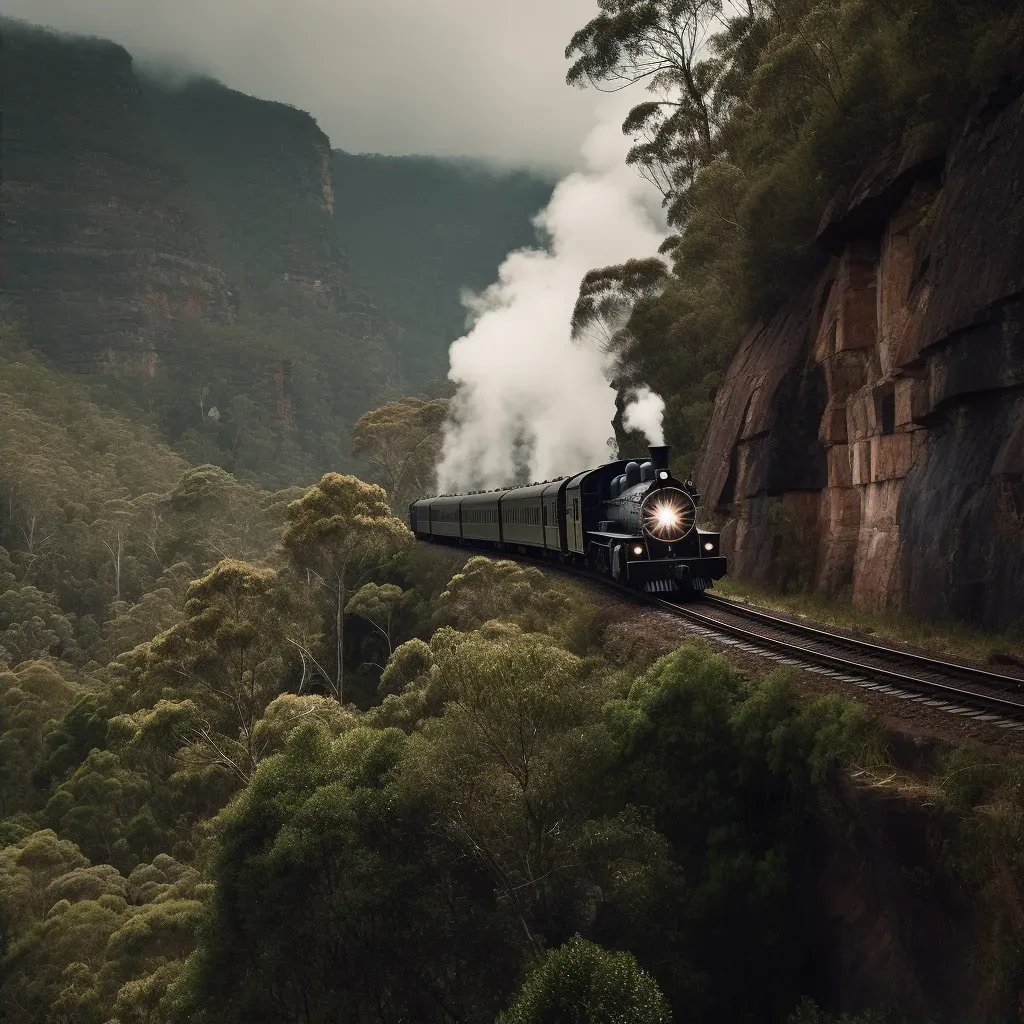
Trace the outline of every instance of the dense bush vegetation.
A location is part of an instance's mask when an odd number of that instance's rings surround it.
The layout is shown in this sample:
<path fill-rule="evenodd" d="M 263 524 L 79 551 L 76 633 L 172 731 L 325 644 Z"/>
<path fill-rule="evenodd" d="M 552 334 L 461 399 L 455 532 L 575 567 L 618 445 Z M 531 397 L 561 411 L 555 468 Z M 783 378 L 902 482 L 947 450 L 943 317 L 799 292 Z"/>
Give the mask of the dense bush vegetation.
<path fill-rule="evenodd" d="M 567 998 L 589 1019 L 675 1014 L 677 1019 L 782 1020 L 812 983 L 803 882 L 819 800 L 833 767 L 872 739 L 867 724 L 840 702 L 798 707 L 780 676 L 752 686 L 707 651 L 688 646 L 648 668 L 617 667 L 604 657 L 602 617 L 584 592 L 530 567 L 416 547 L 379 487 L 331 473 L 306 490 L 262 491 L 210 465 L 190 468 L 149 430 L 96 405 L 87 391 L 39 365 L 8 330 L 0 372 L 3 460 L 0 476 L 0 892 L 5 1020 L 83 1022 L 355 1020 L 550 1020 Z"/>
<path fill-rule="evenodd" d="M 969 107 L 995 85 L 1019 53 L 1024 35 L 1024 12 L 1018 0 L 985 0 L 979 3 L 925 0 L 755 0 L 737 5 L 712 0 L 600 0 L 600 13 L 574 36 L 567 50 L 570 83 L 611 89 L 629 81 L 644 81 L 652 97 L 634 108 L 622 127 L 635 141 L 629 160 L 662 191 L 674 233 L 662 249 L 672 266 L 653 295 L 636 293 L 637 267 L 603 268 L 584 283 L 579 314 L 600 315 L 601 303 L 586 302 L 589 292 L 626 299 L 633 312 L 625 326 L 616 318 L 613 348 L 622 362 L 622 384 L 645 382 L 664 390 L 667 401 L 666 428 L 681 468 L 688 469 L 699 446 L 721 375 L 743 332 L 788 296 L 807 287 L 823 256 L 813 244 L 826 204 L 840 189 L 848 189 L 894 150 L 913 146 L 918 153 L 938 153 Z M 651 261 L 645 277 L 660 276 L 657 261 Z"/>

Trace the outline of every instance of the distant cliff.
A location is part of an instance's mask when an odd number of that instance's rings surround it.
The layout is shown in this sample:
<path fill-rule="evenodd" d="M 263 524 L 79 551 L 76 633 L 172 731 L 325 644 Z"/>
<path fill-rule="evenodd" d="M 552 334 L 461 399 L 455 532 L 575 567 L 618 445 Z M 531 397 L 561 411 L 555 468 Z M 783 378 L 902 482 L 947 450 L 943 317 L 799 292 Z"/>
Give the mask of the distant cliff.
<path fill-rule="evenodd" d="M 329 140 L 309 114 L 283 104 L 256 99 L 209 80 L 194 81 L 179 88 L 166 87 L 144 76 L 141 81 L 147 110 L 156 131 L 186 176 L 183 199 L 216 263 L 258 303 L 264 288 L 287 281 L 322 305 L 335 309 L 345 301 L 348 266 L 346 252 L 333 236 L 334 191 Z"/>
<path fill-rule="evenodd" d="M 180 203 L 181 171 L 163 150 L 148 120 L 129 54 L 119 46 L 96 40 L 72 40 L 4 22 L 2 86 L 3 96 L 2 170 L 4 293 L 16 313 L 24 318 L 38 347 L 61 365 L 78 370 L 128 370 L 144 376 L 154 375 L 159 353 L 169 345 L 174 318 L 187 312 L 220 321 L 232 315 L 225 274 L 210 263 L 204 246 Z"/>
<path fill-rule="evenodd" d="M 900 610 L 928 617 L 953 616 L 1003 629 L 1024 618 L 1024 338 L 1024 68 L 973 114 L 947 152 L 924 139 L 908 139 L 884 166 L 873 168 L 849 195 L 835 197 L 818 238 L 833 256 L 824 275 L 743 341 L 718 395 L 698 474 L 706 505 L 731 518 L 724 535 L 733 573 L 743 578 L 776 583 L 799 582 L 833 593 L 848 592 L 859 608 Z"/>
<path fill-rule="evenodd" d="M 362 412 L 446 374 L 448 345 L 463 331 L 459 289 L 489 284 L 506 252 L 532 239 L 531 215 L 545 203 L 552 185 L 528 175 L 498 173 L 445 160 L 337 156 L 311 114 L 278 103 L 252 98 L 207 79 L 172 88 L 139 73 L 126 50 L 109 42 L 67 36 L 3 20 L 3 317 L 19 321 L 30 344 L 57 368 L 109 382 L 116 401 L 141 409 L 191 461 L 213 462 L 274 487 L 348 466 L 348 428 Z"/>
<path fill-rule="evenodd" d="M 459 299 L 463 289 L 481 291 L 496 279 L 497 269 L 509 251 L 537 243 L 532 217 L 548 204 L 555 181 L 526 171 L 503 171 L 466 160 L 348 154 L 337 150 L 333 156 L 336 237 L 351 256 L 354 275 L 401 329 L 394 345 L 404 375 L 415 382 L 447 375 L 449 344 L 465 332 L 466 310 Z"/>

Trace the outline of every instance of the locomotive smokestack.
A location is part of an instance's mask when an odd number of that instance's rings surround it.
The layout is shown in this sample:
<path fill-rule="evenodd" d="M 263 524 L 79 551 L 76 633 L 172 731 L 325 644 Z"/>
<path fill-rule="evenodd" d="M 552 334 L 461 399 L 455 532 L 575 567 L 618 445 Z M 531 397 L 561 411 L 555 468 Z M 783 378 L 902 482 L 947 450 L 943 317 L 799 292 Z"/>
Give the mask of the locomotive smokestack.
<path fill-rule="evenodd" d="M 669 446 L 664 445 L 658 446 L 650 446 L 650 460 L 655 471 L 660 470 L 667 470 L 669 467 L 668 458 Z"/>

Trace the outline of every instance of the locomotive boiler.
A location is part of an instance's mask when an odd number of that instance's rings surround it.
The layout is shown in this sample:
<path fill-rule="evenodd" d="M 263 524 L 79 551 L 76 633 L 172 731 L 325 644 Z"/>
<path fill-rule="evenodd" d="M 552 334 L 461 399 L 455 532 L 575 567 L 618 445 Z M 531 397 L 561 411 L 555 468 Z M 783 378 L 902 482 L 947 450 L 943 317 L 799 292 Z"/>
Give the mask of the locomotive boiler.
<path fill-rule="evenodd" d="M 652 446 L 647 460 L 620 460 L 568 477 L 514 488 L 421 498 L 410 505 L 410 524 L 417 537 L 426 540 L 455 543 L 533 555 L 587 568 L 642 591 L 694 596 L 701 594 L 726 573 L 726 559 L 720 555 L 720 534 L 697 527 L 700 496 L 689 481 L 679 482 L 670 472 L 667 446 Z"/>

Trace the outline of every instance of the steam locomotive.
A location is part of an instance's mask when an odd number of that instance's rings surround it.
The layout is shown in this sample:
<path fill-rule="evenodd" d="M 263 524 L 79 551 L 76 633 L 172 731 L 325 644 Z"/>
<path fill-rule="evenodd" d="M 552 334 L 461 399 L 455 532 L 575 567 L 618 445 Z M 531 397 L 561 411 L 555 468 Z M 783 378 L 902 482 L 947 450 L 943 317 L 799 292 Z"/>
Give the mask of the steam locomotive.
<path fill-rule="evenodd" d="M 511 489 L 420 498 L 410 505 L 410 525 L 418 539 L 519 552 L 584 567 L 639 590 L 688 597 L 700 595 L 726 573 L 726 559 L 720 555 L 720 534 L 696 528 L 699 495 L 689 481 L 682 483 L 672 477 L 668 464 L 668 446 L 651 446 L 649 461 L 616 461 L 572 476 Z"/>

